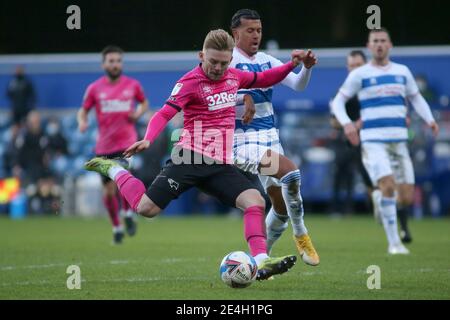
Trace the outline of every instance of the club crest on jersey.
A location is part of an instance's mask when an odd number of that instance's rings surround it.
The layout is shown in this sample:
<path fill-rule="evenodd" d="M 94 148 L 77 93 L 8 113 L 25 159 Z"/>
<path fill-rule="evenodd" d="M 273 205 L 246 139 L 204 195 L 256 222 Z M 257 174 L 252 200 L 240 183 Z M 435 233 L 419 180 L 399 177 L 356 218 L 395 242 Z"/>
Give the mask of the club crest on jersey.
<path fill-rule="evenodd" d="M 127 89 L 123 91 L 123 94 L 124 98 L 130 98 L 132 95 L 132 91 Z"/>
<path fill-rule="evenodd" d="M 236 103 L 237 93 L 232 94 L 234 93 L 220 92 L 222 93 L 218 93 L 211 95 L 207 96 L 206 99 L 208 104 L 208 108 L 211 112 L 212 111 L 228 107 L 234 107 Z"/>
<path fill-rule="evenodd" d="M 261 70 L 264 71 L 271 69 L 270 68 L 270 66 L 266 63 L 261 65 Z"/>
<path fill-rule="evenodd" d="M 404 81 L 404 78 L 400 76 L 396 76 L 395 79 L 396 82 L 398 83 L 402 83 L 403 85 Z"/>
<path fill-rule="evenodd" d="M 178 94 L 181 89 L 183 85 L 182 83 L 176 83 L 176 84 L 173 89 L 171 93 L 171 96 L 174 96 Z"/>
<path fill-rule="evenodd" d="M 208 93 L 212 93 L 212 88 L 208 86 L 205 86 L 201 89 L 203 89 L 203 92 Z"/>
<path fill-rule="evenodd" d="M 229 79 L 226 81 L 227 85 L 232 86 L 237 86 L 237 84 L 236 80 Z"/>

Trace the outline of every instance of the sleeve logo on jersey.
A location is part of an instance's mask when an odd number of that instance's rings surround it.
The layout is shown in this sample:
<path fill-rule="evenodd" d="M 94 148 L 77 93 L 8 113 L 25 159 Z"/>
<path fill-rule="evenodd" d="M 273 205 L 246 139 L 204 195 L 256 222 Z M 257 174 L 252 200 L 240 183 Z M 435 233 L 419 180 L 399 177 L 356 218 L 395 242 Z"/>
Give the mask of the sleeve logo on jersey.
<path fill-rule="evenodd" d="M 176 84 L 173 89 L 171 93 L 171 96 L 174 96 L 178 94 L 181 89 L 183 85 L 182 83 L 176 83 Z"/>
<path fill-rule="evenodd" d="M 238 82 L 235 80 L 229 79 L 226 81 L 227 85 L 232 86 L 238 86 Z"/>
<path fill-rule="evenodd" d="M 234 107 L 236 104 L 237 93 L 234 94 L 225 92 L 221 92 L 213 95 L 207 96 L 206 99 L 208 103 L 208 109 L 211 111 L 217 110 L 223 108 L 230 107 Z"/>

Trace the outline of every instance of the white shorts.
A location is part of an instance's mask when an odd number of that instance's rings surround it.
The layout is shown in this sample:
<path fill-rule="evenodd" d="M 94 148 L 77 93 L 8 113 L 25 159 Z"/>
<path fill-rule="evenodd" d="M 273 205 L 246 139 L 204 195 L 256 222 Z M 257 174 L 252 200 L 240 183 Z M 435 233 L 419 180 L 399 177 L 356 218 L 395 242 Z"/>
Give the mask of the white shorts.
<path fill-rule="evenodd" d="M 414 184 L 415 181 L 413 165 L 410 157 L 406 142 L 387 143 L 373 142 L 364 142 L 362 145 L 362 161 L 374 185 L 378 185 L 378 180 L 383 177 L 393 175 L 397 184 Z"/>
<path fill-rule="evenodd" d="M 243 144 L 239 145 L 234 148 L 234 162 L 237 167 L 243 171 L 250 172 L 254 174 L 258 174 L 261 183 L 266 190 L 271 186 L 276 186 L 281 187 L 281 182 L 276 178 L 266 175 L 262 175 L 258 172 L 258 168 L 260 164 L 263 157 L 268 150 L 272 150 L 280 154 L 284 155 L 284 151 L 281 145 L 278 140 L 273 143 L 262 144 L 252 143 Z"/>

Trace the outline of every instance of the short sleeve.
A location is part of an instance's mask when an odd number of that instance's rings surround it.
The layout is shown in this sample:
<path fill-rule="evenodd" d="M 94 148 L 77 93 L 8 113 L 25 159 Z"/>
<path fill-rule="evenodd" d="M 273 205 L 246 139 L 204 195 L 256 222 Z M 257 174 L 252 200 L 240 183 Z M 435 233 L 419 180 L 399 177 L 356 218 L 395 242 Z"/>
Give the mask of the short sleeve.
<path fill-rule="evenodd" d="M 87 88 L 84 95 L 82 104 L 82 108 L 88 110 L 94 106 L 95 104 L 95 99 L 94 88 L 93 84 L 92 84 L 87 87 Z"/>
<path fill-rule="evenodd" d="M 139 102 L 141 103 L 144 102 L 146 98 L 145 95 L 142 85 L 137 81 L 136 80 L 135 95 L 135 99 Z"/>
<path fill-rule="evenodd" d="M 191 101 L 192 94 L 192 90 L 190 90 L 190 86 L 188 81 L 184 80 L 179 80 L 175 85 L 173 88 L 170 96 L 166 102 L 166 104 L 174 108 L 179 111 L 180 111 L 186 107 Z"/>
<path fill-rule="evenodd" d="M 354 96 L 361 90 L 362 86 L 362 80 L 360 75 L 357 71 L 359 70 L 357 69 L 356 69 L 349 74 L 341 87 L 339 91 L 341 93 L 348 98 L 350 98 Z"/>
<path fill-rule="evenodd" d="M 406 72 L 405 71 L 406 81 L 406 86 L 405 84 L 406 90 L 406 96 L 413 96 L 420 92 L 419 91 L 419 90 L 415 80 L 411 72 L 408 67 L 405 66 Z"/>

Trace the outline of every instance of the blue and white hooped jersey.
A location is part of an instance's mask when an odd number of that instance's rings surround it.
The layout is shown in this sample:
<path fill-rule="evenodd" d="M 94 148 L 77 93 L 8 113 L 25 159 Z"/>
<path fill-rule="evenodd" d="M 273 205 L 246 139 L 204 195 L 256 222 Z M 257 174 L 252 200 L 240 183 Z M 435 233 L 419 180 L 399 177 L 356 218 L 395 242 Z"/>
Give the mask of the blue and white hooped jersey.
<path fill-rule="evenodd" d="M 415 81 L 409 69 L 404 65 L 390 62 L 387 66 L 383 67 L 375 66 L 369 63 L 354 70 L 350 73 L 340 90 L 342 94 L 349 98 L 357 94 L 361 107 L 361 112 L 362 128 L 360 132 L 361 142 L 395 142 L 406 141 L 408 137 L 406 122 L 407 109 L 406 102 L 406 97 L 416 95 L 419 91 Z"/>
<path fill-rule="evenodd" d="M 235 135 L 239 136 L 246 131 L 246 140 L 253 136 L 255 141 L 259 143 L 278 143 L 278 134 L 275 123 L 274 112 L 272 102 L 272 95 L 273 87 L 263 88 L 239 90 L 237 94 L 250 94 L 254 100 L 256 111 L 253 121 L 248 125 L 244 125 L 241 120 L 244 110 L 244 104 L 236 105 L 236 127 Z M 244 71 L 253 72 L 260 72 L 283 64 L 281 61 L 273 57 L 262 52 L 258 52 L 254 57 L 249 57 L 236 48 L 234 48 L 232 61 L 230 67 L 236 68 Z"/>

